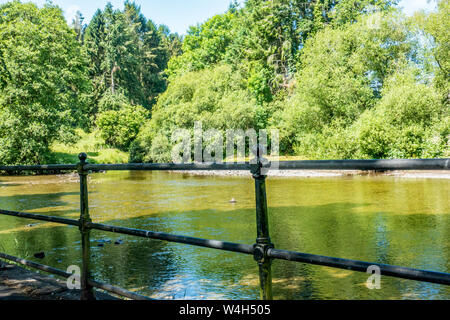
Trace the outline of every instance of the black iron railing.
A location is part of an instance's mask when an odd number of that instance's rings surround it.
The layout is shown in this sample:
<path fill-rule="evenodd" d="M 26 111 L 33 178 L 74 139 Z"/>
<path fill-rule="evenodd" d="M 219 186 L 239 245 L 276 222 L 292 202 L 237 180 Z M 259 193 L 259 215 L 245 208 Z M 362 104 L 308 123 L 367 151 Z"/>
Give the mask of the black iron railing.
<path fill-rule="evenodd" d="M 91 279 L 90 270 L 90 230 L 97 230 L 185 244 L 252 255 L 259 266 L 260 290 L 261 299 L 268 300 L 272 299 L 272 280 L 271 263 L 273 259 L 277 259 L 363 272 L 367 272 L 368 268 L 377 265 L 382 275 L 445 285 L 450 285 L 450 273 L 430 271 L 390 265 L 316 255 L 276 249 L 270 240 L 266 188 L 266 169 L 275 168 L 282 170 L 374 170 L 378 171 L 399 170 L 450 170 L 450 159 L 381 160 L 342 160 L 320 161 L 291 161 L 272 163 L 267 163 L 259 158 L 253 163 L 232 164 L 228 163 L 218 164 L 120 164 L 116 165 L 96 164 L 90 164 L 86 162 L 87 155 L 83 153 L 79 156 L 80 162 L 76 165 L 18 166 L 0 166 L 0 171 L 15 172 L 29 171 L 46 172 L 77 170 L 80 177 L 80 218 L 77 220 L 4 210 L 0 210 L 0 215 L 4 215 L 51 222 L 79 227 L 82 239 L 81 300 L 95 299 L 93 288 L 98 288 L 132 299 L 146 300 L 150 298 L 107 284 L 102 283 Z M 92 222 L 89 214 L 87 176 L 90 171 L 109 171 L 112 170 L 178 171 L 183 170 L 249 170 L 252 174 L 255 184 L 257 238 L 255 244 L 251 245 L 204 239 L 136 229 L 106 225 Z M 58 269 L 8 255 L 0 252 L 0 258 L 63 277 L 68 278 L 71 274 Z"/>

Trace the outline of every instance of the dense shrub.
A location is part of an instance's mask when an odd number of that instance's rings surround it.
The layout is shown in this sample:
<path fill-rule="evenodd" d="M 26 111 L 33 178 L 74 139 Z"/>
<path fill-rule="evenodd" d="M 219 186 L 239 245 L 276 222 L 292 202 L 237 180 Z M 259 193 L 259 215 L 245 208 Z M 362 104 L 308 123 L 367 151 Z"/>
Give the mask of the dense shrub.
<path fill-rule="evenodd" d="M 387 81 L 382 98 L 374 109 L 367 111 L 355 125 L 358 131 L 361 152 L 368 157 L 377 158 L 410 158 L 442 156 L 445 152 L 445 146 L 448 140 L 448 133 L 449 109 L 443 105 L 439 93 L 433 86 L 418 82 L 416 78 L 417 72 L 412 69 L 407 69 L 393 76 Z"/>
<path fill-rule="evenodd" d="M 232 71 L 230 66 L 217 66 L 217 68 L 187 73 L 175 79 L 170 85 L 168 89 L 160 98 L 153 111 L 152 118 L 141 130 L 136 141 L 132 146 L 130 159 L 134 162 L 141 161 L 147 162 L 152 161 L 158 162 L 170 160 L 170 151 L 174 143 L 170 142 L 172 134 L 176 129 L 189 129 L 192 133 L 195 121 L 201 121 L 204 131 L 212 128 L 224 131 L 228 129 L 240 129 L 257 128 L 258 107 L 255 101 L 245 89 L 245 83 L 238 73 Z"/>
<path fill-rule="evenodd" d="M 148 117 L 148 111 L 144 108 L 140 106 L 122 105 L 119 110 L 114 110 L 106 111 L 100 114 L 99 115 L 96 123 L 101 132 L 101 136 L 105 141 L 108 144 L 121 150 L 128 151 L 129 147 L 136 137 L 140 128 Z"/>

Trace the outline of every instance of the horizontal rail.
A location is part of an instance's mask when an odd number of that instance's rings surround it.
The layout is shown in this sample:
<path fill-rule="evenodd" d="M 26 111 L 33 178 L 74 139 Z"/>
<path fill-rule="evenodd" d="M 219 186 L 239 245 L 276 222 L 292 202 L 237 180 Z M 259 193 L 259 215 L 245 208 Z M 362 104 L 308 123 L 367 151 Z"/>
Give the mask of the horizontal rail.
<path fill-rule="evenodd" d="M 278 259 L 332 267 L 362 272 L 367 272 L 368 268 L 375 265 L 380 267 L 382 275 L 391 276 L 407 279 L 447 285 L 450 285 L 450 274 L 390 265 L 330 257 L 269 248 L 267 254 L 268 256 L 274 259 Z M 203 239 L 142 230 L 110 226 L 101 224 L 89 223 L 88 227 L 99 230 L 148 238 L 167 241 L 228 251 L 250 254 L 254 254 L 254 246 L 220 241 Z"/>
<path fill-rule="evenodd" d="M 62 270 L 30 261 L 2 253 L 0 251 L 0 258 L 5 260 L 10 261 L 29 267 L 62 277 L 66 279 L 73 275 Z M 134 293 L 123 289 L 118 287 L 113 286 L 89 279 L 88 281 L 91 286 L 128 298 L 135 300 L 155 300 L 145 296 Z"/>
<path fill-rule="evenodd" d="M 450 274 L 446 273 L 416 269 L 404 267 L 383 264 L 366 262 L 354 260 L 330 257 L 289 251 L 269 248 L 267 254 L 268 256 L 272 258 L 304 263 L 331 267 L 362 272 L 366 272 L 370 266 L 379 266 L 382 275 L 427 282 L 446 285 L 450 285 Z"/>
<path fill-rule="evenodd" d="M 79 220 L 76 220 L 58 217 L 48 216 L 35 214 L 19 212 L 3 210 L 0 209 L 0 214 L 2 215 L 6 215 L 16 217 L 25 218 L 35 220 L 44 221 L 62 224 L 70 225 L 75 226 L 79 226 L 80 224 Z"/>
<path fill-rule="evenodd" d="M 5 254 L 0 252 L 0 258 L 5 260 L 12 261 L 16 263 L 36 269 L 52 274 L 60 276 L 64 278 L 68 278 L 73 274 L 71 274 L 59 269 L 44 265 L 30 261 Z"/>
<path fill-rule="evenodd" d="M 270 248 L 267 251 L 267 256 L 273 259 L 278 259 L 337 268 L 362 272 L 366 272 L 369 267 L 375 265 L 379 267 L 382 275 L 390 276 L 412 280 L 422 281 L 439 284 L 450 285 L 450 274 L 446 273 L 382 264 L 346 259 L 331 257 Z M 92 229 L 146 238 L 210 248 L 225 251 L 235 252 L 254 255 L 255 250 L 253 245 L 242 244 L 184 236 L 158 232 L 94 223 L 89 222 L 86 227 Z M 75 220 L 24 213 L 0 210 L 0 214 L 30 219 L 40 220 L 73 225 L 79 225 L 79 221 Z M 26 265 L 48 272 L 64 276 L 64 271 L 30 262 Z M 120 294 L 120 288 L 114 287 L 116 291 L 107 290 L 109 286 L 89 279 L 93 284 L 91 285 L 114 293 Z M 0 258 L 8 259 L 10 256 L 0 253 Z M 20 263 L 26 260 L 15 258 L 17 260 L 9 259 Z"/>
<path fill-rule="evenodd" d="M 307 161 L 283 161 L 271 164 L 281 170 L 450 170 L 450 159 L 405 159 L 403 160 L 329 160 Z"/>
<path fill-rule="evenodd" d="M 88 300 L 95 299 L 93 288 L 98 288 L 118 295 L 137 300 L 154 300 L 120 288 L 91 279 L 89 267 L 90 253 L 90 233 L 92 229 L 190 245 L 253 255 L 259 266 L 260 284 L 260 298 L 272 300 L 272 289 L 270 259 L 279 259 L 297 262 L 363 272 L 367 272 L 371 266 L 378 266 L 383 275 L 438 284 L 450 285 L 450 274 L 424 270 L 316 255 L 276 249 L 270 242 L 268 223 L 267 203 L 265 183 L 266 174 L 262 172 L 262 168 L 273 170 L 367 170 L 381 171 L 404 170 L 450 170 L 450 159 L 416 159 L 394 160 L 335 160 L 264 162 L 258 152 L 257 158 L 249 162 L 235 163 L 226 162 L 212 163 L 160 164 L 145 163 L 141 164 L 90 164 L 86 162 L 87 156 L 84 152 L 78 155 L 80 162 L 74 165 L 8 166 L 0 166 L 0 171 L 12 172 L 29 171 L 48 172 L 77 170 L 80 177 L 80 205 L 81 211 L 79 220 L 4 210 L 0 210 L 0 215 L 4 215 L 70 225 L 79 227 L 82 238 L 82 272 L 80 276 L 81 294 L 81 300 Z M 257 240 L 255 245 L 251 245 L 204 239 L 158 232 L 113 226 L 91 222 L 88 205 L 87 176 L 90 171 L 167 171 L 230 170 L 251 171 L 255 180 L 255 185 L 257 224 Z M 58 269 L 0 253 L 1 258 L 68 278 L 70 274 Z"/>
<path fill-rule="evenodd" d="M 164 233 L 121 227 L 112 226 L 95 223 L 88 223 L 87 226 L 91 229 L 95 229 L 110 232 L 130 235 L 140 237 L 153 239 L 186 244 L 195 246 L 211 248 L 226 251 L 236 252 L 248 254 L 254 254 L 254 249 L 252 245 L 240 244 L 215 240 L 210 240 L 185 236 L 176 235 Z"/>
<path fill-rule="evenodd" d="M 145 171 L 188 171 L 211 170 L 225 171 L 228 170 L 250 170 L 254 165 L 247 163 L 214 163 L 210 164 L 202 163 L 173 164 L 165 164 L 147 163 L 142 164 L 88 164 L 84 166 L 84 170 L 109 171 L 123 171 L 127 170 L 136 171 L 142 170 Z"/>
<path fill-rule="evenodd" d="M 367 262 L 315 255 L 276 249 L 268 249 L 267 255 L 272 258 L 332 267 L 362 272 L 366 272 L 369 267 L 375 265 L 379 266 L 383 275 L 403 278 L 413 280 L 423 281 L 440 284 L 450 285 L 450 274 L 416 269 L 390 265 Z M 117 227 L 93 223 L 89 223 L 88 227 L 93 229 L 154 239 L 167 241 L 228 251 L 250 254 L 254 254 L 254 247 L 250 245 L 241 244 L 182 236 L 136 229 Z"/>
<path fill-rule="evenodd" d="M 110 292 L 115 294 L 121 296 L 134 300 L 157 300 L 142 295 L 131 292 L 115 286 L 109 285 L 104 283 L 89 279 L 88 282 L 90 286 Z"/>
<path fill-rule="evenodd" d="M 387 170 L 450 170 L 450 159 L 406 159 L 392 160 L 320 160 L 286 161 L 272 162 L 263 166 L 271 170 L 277 169 L 284 170 Z M 171 163 L 165 164 L 146 163 L 140 164 L 84 164 L 83 169 L 89 171 L 175 171 L 188 171 L 211 170 L 225 171 L 230 170 L 250 170 L 256 165 L 249 162 L 241 163 L 198 163 L 176 164 Z M 0 166 L 0 171 L 53 171 L 76 170 L 78 165 L 44 165 L 40 166 Z"/>

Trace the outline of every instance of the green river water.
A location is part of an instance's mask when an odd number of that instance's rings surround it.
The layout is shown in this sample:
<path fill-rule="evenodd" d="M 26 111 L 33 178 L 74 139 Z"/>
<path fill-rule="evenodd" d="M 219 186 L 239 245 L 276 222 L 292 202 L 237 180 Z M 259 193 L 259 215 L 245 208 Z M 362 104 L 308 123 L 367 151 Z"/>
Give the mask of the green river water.
<path fill-rule="evenodd" d="M 267 189 L 271 238 L 277 248 L 309 253 L 446 272 L 450 272 L 450 208 L 448 179 L 411 179 L 382 176 L 350 176 L 345 177 L 291 178 L 267 178 Z M 196 176 L 180 173 L 158 172 L 108 172 L 89 175 L 89 192 L 90 211 L 93 221 L 120 226 L 249 244 L 253 244 L 256 238 L 254 184 L 251 177 L 227 176 Z M 93 231 L 91 235 L 93 260 L 93 276 L 99 280 L 159 299 L 259 299 L 257 267 L 251 256 L 183 245 Z M 369 290 L 365 284 L 370 275 L 362 273 L 284 261 L 273 261 L 273 290 L 275 299 L 450 299 L 450 287 L 385 277 L 381 278 L 381 289 Z M 71 265 L 81 265 L 80 235 L 77 228 L 10 217 L 0 216 L 0 251 L 66 270 Z M 0 208 L 72 218 L 77 218 L 79 213 L 79 186 L 76 175 L 53 176 L 0 177 Z M 47 256 L 43 259 L 34 259 L 33 254 L 43 250 Z M 100 240 L 112 240 L 103 247 L 97 246 Z M 121 239 L 124 244 L 114 245 L 116 239 Z M 233 197 L 237 203 L 229 203 Z"/>

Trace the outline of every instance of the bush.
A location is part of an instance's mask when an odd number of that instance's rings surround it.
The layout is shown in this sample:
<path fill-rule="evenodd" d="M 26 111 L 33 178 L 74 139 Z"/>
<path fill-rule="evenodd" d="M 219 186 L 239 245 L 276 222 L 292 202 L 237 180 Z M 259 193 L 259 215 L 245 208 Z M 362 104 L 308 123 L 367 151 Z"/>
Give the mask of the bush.
<path fill-rule="evenodd" d="M 438 157 L 449 158 L 450 156 L 450 115 L 447 114 L 436 120 L 434 124 L 425 132 L 424 143 L 422 154 L 423 158 L 440 158 Z"/>
<path fill-rule="evenodd" d="M 296 77 L 294 94 L 287 99 L 283 109 L 275 113 L 270 121 L 272 126 L 280 128 L 280 150 L 290 153 L 306 152 L 310 155 L 316 157 L 320 155 L 327 157 L 331 154 L 341 155 L 340 157 L 353 155 L 354 146 L 344 151 L 345 143 L 339 148 L 337 137 L 355 122 L 367 110 L 371 109 L 378 101 L 382 85 L 394 66 L 411 52 L 411 45 L 407 42 L 408 33 L 402 18 L 396 15 L 379 13 L 374 16 L 359 17 L 358 22 L 336 28 L 328 27 L 307 40 L 300 57 L 300 70 Z M 336 151 L 315 151 L 311 149 L 314 144 L 318 148 L 324 148 L 320 141 Z M 369 19 L 379 21 L 379 26 L 375 29 L 371 25 Z M 324 136 L 323 130 L 329 133 L 330 137 Z M 330 145 L 331 139 L 336 141 Z M 336 132 L 330 131 L 333 127 Z"/>
<path fill-rule="evenodd" d="M 245 82 L 240 75 L 227 66 L 218 66 L 212 69 L 187 73 L 174 79 L 170 84 L 167 91 L 161 95 L 153 111 L 152 118 L 141 130 L 135 142 L 130 149 L 130 162 L 165 162 L 171 159 L 170 152 L 174 143 L 170 142 L 171 134 L 178 129 L 188 129 L 192 134 L 195 121 L 201 121 L 204 131 L 212 128 L 222 130 L 224 134 L 226 129 L 240 129 L 257 128 L 260 124 L 258 122 L 268 117 L 260 113 L 256 101 L 245 88 Z"/>
<path fill-rule="evenodd" d="M 108 144 L 121 150 L 128 151 L 132 142 L 135 140 L 140 128 L 148 117 L 148 111 L 144 108 L 140 106 L 123 105 L 119 110 L 106 111 L 100 114 L 99 115 L 96 123 L 101 132 L 101 136 L 105 141 Z"/>
<path fill-rule="evenodd" d="M 128 100 L 123 93 L 118 92 L 114 93 L 108 90 L 99 101 L 98 106 L 98 113 L 102 113 L 106 111 L 116 111 L 120 110 L 122 106 L 129 104 Z"/>
<path fill-rule="evenodd" d="M 432 86 L 417 82 L 415 69 L 407 68 L 388 79 L 381 99 L 375 108 L 366 112 L 355 125 L 359 133 L 359 143 L 361 151 L 365 156 L 372 158 L 414 158 L 436 156 L 444 153 L 448 131 L 448 119 L 449 115 L 448 108 L 443 105 L 437 90 Z M 443 120 L 443 124 L 437 125 Z"/>
<path fill-rule="evenodd" d="M 361 158 L 361 154 L 359 152 L 358 140 L 356 134 L 352 128 L 345 128 L 339 123 L 332 124 L 334 125 L 324 127 L 321 133 L 307 133 L 303 135 L 297 135 L 294 145 L 294 150 L 295 154 L 301 155 L 310 159 L 348 159 Z"/>

